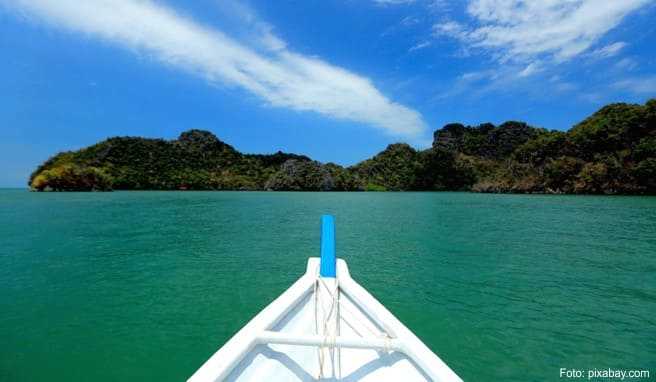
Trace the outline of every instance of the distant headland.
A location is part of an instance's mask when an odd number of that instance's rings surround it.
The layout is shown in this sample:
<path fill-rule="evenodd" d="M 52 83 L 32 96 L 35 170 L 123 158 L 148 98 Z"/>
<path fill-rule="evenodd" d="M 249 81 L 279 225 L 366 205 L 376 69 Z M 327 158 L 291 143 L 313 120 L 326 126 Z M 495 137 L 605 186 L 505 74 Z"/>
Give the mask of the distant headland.
<path fill-rule="evenodd" d="M 306 156 L 280 152 L 266 155 L 243 154 L 207 131 L 193 130 L 183 132 L 176 141 L 135 137 L 114 137 L 77 151 L 59 153 L 40 165 L 30 176 L 29 187 L 36 191 L 180 190 L 262 190 L 285 191 L 441 191 L 449 190 L 506 193 L 652 194 L 656 194 L 656 99 L 651 99 L 643 105 L 620 103 L 607 105 L 566 132 L 533 127 L 523 122 L 509 121 L 497 126 L 490 123 L 473 126 L 451 123 L 434 132 L 433 146 L 420 152 L 403 143 L 392 144 L 375 156 L 350 167 L 344 167 L 331 163 L 322 164 Z"/>

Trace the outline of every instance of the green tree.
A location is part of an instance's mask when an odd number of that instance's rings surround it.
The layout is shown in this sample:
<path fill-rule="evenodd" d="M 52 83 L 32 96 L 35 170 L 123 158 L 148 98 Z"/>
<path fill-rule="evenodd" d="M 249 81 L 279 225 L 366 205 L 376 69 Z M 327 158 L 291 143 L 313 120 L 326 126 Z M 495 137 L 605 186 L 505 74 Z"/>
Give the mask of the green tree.
<path fill-rule="evenodd" d="M 384 187 L 385 189 L 396 191 L 412 189 L 416 181 L 415 178 L 420 165 L 417 152 L 413 148 L 406 144 L 393 144 L 388 146 L 385 150 L 372 158 L 355 165 L 352 169 L 365 183 Z"/>
<path fill-rule="evenodd" d="M 543 172 L 545 188 L 553 191 L 569 193 L 574 191 L 574 187 L 577 176 L 584 164 L 584 162 L 576 158 L 566 156 L 562 156 L 554 159 L 550 158 L 544 167 Z"/>
<path fill-rule="evenodd" d="M 638 163 L 633 172 L 633 176 L 634 176 L 636 180 L 638 185 L 642 188 L 642 191 L 651 194 L 656 194 L 656 157 L 646 159 Z"/>
<path fill-rule="evenodd" d="M 57 191 L 107 191 L 112 189 L 112 179 L 103 170 L 93 167 L 83 167 L 72 164 L 62 164 L 43 171 L 33 178 L 31 184 L 32 189 L 38 191 L 50 190 Z"/>

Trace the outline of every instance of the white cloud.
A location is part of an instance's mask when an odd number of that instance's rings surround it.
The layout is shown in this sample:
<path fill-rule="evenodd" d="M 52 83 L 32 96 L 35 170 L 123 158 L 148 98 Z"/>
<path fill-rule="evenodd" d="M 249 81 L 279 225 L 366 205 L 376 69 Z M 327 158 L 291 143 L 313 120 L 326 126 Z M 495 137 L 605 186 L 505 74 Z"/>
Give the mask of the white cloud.
<path fill-rule="evenodd" d="M 591 56 L 599 58 L 606 58 L 614 56 L 618 54 L 627 44 L 624 42 L 616 42 L 611 44 L 610 44 L 603 47 L 590 52 Z"/>
<path fill-rule="evenodd" d="M 542 70 L 541 66 L 539 62 L 533 62 L 529 64 L 526 67 L 518 73 L 519 78 L 520 77 L 527 77 L 537 73 L 541 71 Z"/>
<path fill-rule="evenodd" d="M 427 4 L 427 8 L 430 12 L 435 13 L 442 12 L 451 8 L 451 3 L 450 5 L 449 0 L 428 0 Z"/>
<path fill-rule="evenodd" d="M 493 78 L 495 74 L 494 72 L 490 70 L 485 70 L 487 71 L 480 71 L 468 72 L 464 73 L 458 77 L 458 80 L 468 82 L 474 82 L 479 81 L 483 79 L 486 79 Z"/>
<path fill-rule="evenodd" d="M 505 96 L 512 94 L 521 94 L 521 97 L 529 97 L 537 99 L 570 93 L 579 89 L 578 85 L 568 81 L 557 74 L 552 74 L 542 61 L 537 60 L 526 65 L 510 64 L 491 69 L 484 69 L 462 73 L 443 91 L 436 94 L 433 100 L 438 101 L 458 97 L 466 102 L 480 99 L 494 97 L 498 95 Z"/>
<path fill-rule="evenodd" d="M 316 58 L 293 52 L 267 28 L 261 34 L 260 51 L 241 43 L 218 30 L 206 27 L 165 7 L 146 0 L 15 0 L 7 5 L 27 15 L 65 29 L 112 42 L 126 48 L 146 53 L 164 63 L 203 77 L 212 83 L 220 83 L 238 87 L 258 96 L 271 105 L 301 111 L 311 111 L 335 118 L 368 124 L 398 136 L 415 137 L 426 129 L 426 125 L 418 112 L 388 99 L 368 79 Z"/>
<path fill-rule="evenodd" d="M 630 92 L 630 93 L 646 95 L 652 96 L 656 95 L 656 76 L 649 76 L 645 77 L 639 77 L 627 78 L 616 82 L 612 84 L 613 88 Z"/>
<path fill-rule="evenodd" d="M 616 69 L 624 71 L 630 71 L 638 67 L 638 63 L 633 59 L 629 57 L 626 57 L 616 62 L 614 66 Z"/>
<path fill-rule="evenodd" d="M 431 43 L 430 41 L 423 41 L 416 44 L 410 48 L 409 49 L 408 51 L 411 52 L 423 49 L 428 47 L 432 44 Z"/>
<path fill-rule="evenodd" d="M 467 39 L 468 35 L 466 28 L 461 24 L 457 22 L 453 21 L 445 21 L 447 22 L 438 23 L 434 24 L 432 28 L 433 33 L 434 37 L 445 36 L 461 39 Z"/>
<path fill-rule="evenodd" d="M 602 1 L 596 0 L 470 0 L 466 11 L 476 24 L 468 29 L 454 22 L 436 24 L 434 30 L 458 39 L 470 46 L 491 51 L 501 61 L 515 60 L 520 61 L 530 61 L 536 57 L 545 56 L 560 61 L 568 60 L 587 50 L 605 34 L 619 24 L 625 16 L 647 3 L 649 0 Z M 612 49 L 621 49 L 621 45 L 615 45 L 606 53 L 611 53 Z"/>
<path fill-rule="evenodd" d="M 399 23 L 401 26 L 408 27 L 418 24 L 420 21 L 418 17 L 412 16 L 407 16 L 403 18 Z"/>

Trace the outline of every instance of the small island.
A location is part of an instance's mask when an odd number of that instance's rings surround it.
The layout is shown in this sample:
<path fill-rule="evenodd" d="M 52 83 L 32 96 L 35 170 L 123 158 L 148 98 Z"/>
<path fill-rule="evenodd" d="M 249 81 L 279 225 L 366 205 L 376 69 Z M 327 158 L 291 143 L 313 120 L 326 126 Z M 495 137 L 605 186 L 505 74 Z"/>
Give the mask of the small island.
<path fill-rule="evenodd" d="M 29 187 L 36 191 L 182 190 L 351 191 L 461 191 L 509 193 L 647 194 L 656 194 L 656 99 L 651 99 L 643 105 L 620 103 L 607 105 L 566 132 L 533 127 L 523 122 L 509 121 L 497 126 L 488 122 L 474 127 L 453 123 L 435 131 L 432 148 L 419 151 L 404 143 L 392 144 L 375 156 L 350 167 L 318 162 L 306 156 L 280 152 L 265 155 L 241 153 L 208 131 L 196 130 L 185 131 L 174 141 L 133 137 L 114 137 L 77 151 L 59 153 L 38 167 L 30 176 Z"/>

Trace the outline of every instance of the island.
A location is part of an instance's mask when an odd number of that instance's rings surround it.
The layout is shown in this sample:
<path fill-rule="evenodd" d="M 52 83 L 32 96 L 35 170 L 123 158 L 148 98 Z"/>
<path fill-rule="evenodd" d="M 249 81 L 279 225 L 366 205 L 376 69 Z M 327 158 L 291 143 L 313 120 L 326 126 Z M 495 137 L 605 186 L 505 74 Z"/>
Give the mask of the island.
<path fill-rule="evenodd" d="M 307 156 L 280 152 L 273 154 L 244 154 L 207 131 L 193 130 L 184 132 L 175 140 L 154 139 L 137 137 L 114 137 L 77 151 L 58 153 L 39 166 L 29 177 L 29 187 L 36 191 L 180 190 L 260 190 L 283 191 L 462 191 L 506 193 L 646 194 L 656 194 L 656 99 L 651 99 L 643 105 L 622 103 L 608 104 L 567 131 L 550 130 L 531 126 L 524 122 L 510 121 L 497 125 L 486 123 L 475 126 L 451 123 L 435 131 L 432 147 L 425 150 L 417 150 L 405 143 L 392 144 L 375 156 L 349 167 L 315 161 Z"/>

